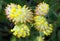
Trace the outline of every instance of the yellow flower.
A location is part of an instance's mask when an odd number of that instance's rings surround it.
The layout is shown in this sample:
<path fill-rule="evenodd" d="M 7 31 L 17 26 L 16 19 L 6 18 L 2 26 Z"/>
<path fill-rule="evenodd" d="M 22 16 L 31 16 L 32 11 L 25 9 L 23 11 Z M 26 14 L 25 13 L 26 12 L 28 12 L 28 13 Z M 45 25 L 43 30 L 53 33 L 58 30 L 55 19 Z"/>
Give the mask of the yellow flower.
<path fill-rule="evenodd" d="M 37 5 L 39 6 L 36 7 L 35 14 L 37 15 L 44 16 L 48 13 L 49 9 L 49 5 L 46 3 L 43 2 Z"/>
<path fill-rule="evenodd" d="M 18 38 L 23 37 L 29 36 L 30 35 L 30 31 L 27 25 L 23 24 L 19 25 L 15 25 L 13 29 L 11 29 L 11 32 L 13 32 L 13 35 L 17 36 Z"/>
<path fill-rule="evenodd" d="M 45 17 L 41 16 L 35 16 L 34 19 L 35 23 L 33 24 L 35 24 L 35 28 L 39 31 L 44 33 L 44 34 L 48 36 L 49 34 L 50 36 L 50 32 L 51 33 L 53 29 L 51 28 L 53 28 L 52 24 L 48 24 L 48 23 Z"/>
<path fill-rule="evenodd" d="M 17 5 L 16 5 L 12 3 L 9 5 L 8 4 L 5 10 L 6 14 L 7 15 L 9 19 L 13 19 L 17 17 L 19 15 L 17 14 L 16 13 L 17 9 Z"/>
<path fill-rule="evenodd" d="M 6 9 L 5 8 L 6 14 L 8 17 L 10 19 L 14 22 L 16 23 L 21 22 L 21 23 L 30 22 L 30 19 L 31 21 L 33 16 L 31 10 L 29 9 L 28 8 L 25 4 L 23 7 L 19 5 L 13 4 L 9 4 L 11 5 L 8 5 Z"/>

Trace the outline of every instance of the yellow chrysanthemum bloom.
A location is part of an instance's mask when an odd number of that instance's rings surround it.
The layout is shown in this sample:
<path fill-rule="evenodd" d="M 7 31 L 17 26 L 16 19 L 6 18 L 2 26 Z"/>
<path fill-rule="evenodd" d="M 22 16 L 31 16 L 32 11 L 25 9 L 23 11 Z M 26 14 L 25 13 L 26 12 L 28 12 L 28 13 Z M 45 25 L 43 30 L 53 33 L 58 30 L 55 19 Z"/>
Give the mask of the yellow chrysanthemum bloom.
<path fill-rule="evenodd" d="M 49 9 L 49 5 L 43 2 L 39 4 L 38 5 L 35 10 L 35 14 L 37 15 L 44 16 L 48 13 Z"/>
<path fill-rule="evenodd" d="M 34 19 L 35 23 L 33 24 L 35 24 L 35 28 L 39 31 L 44 33 L 44 34 L 48 36 L 48 34 L 49 36 L 52 31 L 52 24 L 48 24 L 48 22 L 47 22 L 45 17 L 41 16 L 35 16 Z"/>
<path fill-rule="evenodd" d="M 29 36 L 30 35 L 30 31 L 27 25 L 23 24 L 19 25 L 15 25 L 13 29 L 11 29 L 11 32 L 13 32 L 13 35 L 17 36 L 18 38 L 23 37 Z"/>
<path fill-rule="evenodd" d="M 11 19 L 13 19 L 18 16 L 15 15 L 18 15 L 14 13 L 18 10 L 16 10 L 17 7 L 18 6 L 12 3 L 9 5 L 8 4 L 5 10 L 5 12 L 8 18 Z"/>
<path fill-rule="evenodd" d="M 20 22 L 22 23 L 25 22 L 23 23 L 27 22 L 25 21 L 30 22 L 30 19 L 31 21 L 33 16 L 31 11 L 32 10 L 28 9 L 28 6 L 27 8 L 25 4 L 22 8 L 20 5 L 11 4 L 7 6 L 5 10 L 6 14 L 7 15 L 9 19 L 13 19 L 11 20 L 16 23 Z"/>

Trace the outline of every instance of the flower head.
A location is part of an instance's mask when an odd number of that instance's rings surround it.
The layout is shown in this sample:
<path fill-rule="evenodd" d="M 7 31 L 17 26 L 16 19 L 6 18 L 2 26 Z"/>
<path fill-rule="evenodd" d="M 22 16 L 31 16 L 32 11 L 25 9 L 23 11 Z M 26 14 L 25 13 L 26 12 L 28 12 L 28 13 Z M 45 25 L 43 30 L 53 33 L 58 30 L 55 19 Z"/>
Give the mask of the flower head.
<path fill-rule="evenodd" d="M 28 9 L 28 6 L 27 8 L 25 4 L 23 7 L 19 5 L 11 4 L 7 6 L 5 10 L 6 14 L 8 17 L 10 19 L 14 22 L 16 23 L 21 22 L 21 23 L 30 22 L 30 19 L 31 21 L 33 16 L 31 11 L 32 10 Z"/>
<path fill-rule="evenodd" d="M 14 19 L 15 16 L 16 18 L 16 14 L 14 14 L 16 11 L 17 5 L 16 5 L 12 3 L 9 5 L 8 4 L 5 10 L 5 12 L 8 18 L 10 19 Z"/>
<path fill-rule="evenodd" d="M 47 19 L 42 16 L 35 16 L 34 19 L 35 23 L 33 24 L 35 24 L 35 28 L 39 31 L 44 33 L 46 35 L 50 35 L 50 34 L 52 31 L 52 24 L 48 24 L 47 20 L 45 20 Z"/>
<path fill-rule="evenodd" d="M 39 6 L 36 7 L 35 14 L 37 15 L 44 16 L 48 13 L 49 9 L 49 5 L 43 2 L 37 5 Z"/>
<path fill-rule="evenodd" d="M 23 24 L 21 25 L 15 25 L 13 29 L 11 29 L 11 32 L 13 32 L 13 35 L 17 36 L 18 38 L 23 37 L 25 37 L 30 35 L 30 31 L 27 25 Z"/>

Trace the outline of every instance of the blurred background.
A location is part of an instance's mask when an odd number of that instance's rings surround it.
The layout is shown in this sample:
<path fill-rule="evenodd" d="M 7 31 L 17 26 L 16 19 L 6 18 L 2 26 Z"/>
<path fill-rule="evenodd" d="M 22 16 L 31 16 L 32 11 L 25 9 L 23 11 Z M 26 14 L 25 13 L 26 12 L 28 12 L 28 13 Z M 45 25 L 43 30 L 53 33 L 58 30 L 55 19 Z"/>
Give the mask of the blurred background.
<path fill-rule="evenodd" d="M 43 1 L 50 5 L 50 9 L 47 17 L 48 21 L 49 22 L 53 24 L 54 26 L 52 34 L 49 36 L 44 36 L 46 37 L 45 40 L 46 41 L 60 41 L 60 0 L 0 0 L 0 41 L 22 41 L 20 40 L 25 41 L 36 41 L 35 37 L 37 34 L 37 32 L 33 30 L 32 29 L 32 33 L 35 33 L 30 35 L 32 36 L 28 37 L 19 39 L 14 36 L 13 36 L 11 32 L 9 32 L 11 28 L 12 29 L 14 26 L 14 24 L 6 18 L 5 11 L 4 10 L 7 5 L 8 4 L 13 3 L 18 4 L 22 5 L 20 6 L 26 5 L 31 8 L 34 13 L 34 10 L 38 3 L 39 5 L 40 2 L 44 2 Z M 33 29 L 34 29 L 34 28 L 33 27 Z"/>

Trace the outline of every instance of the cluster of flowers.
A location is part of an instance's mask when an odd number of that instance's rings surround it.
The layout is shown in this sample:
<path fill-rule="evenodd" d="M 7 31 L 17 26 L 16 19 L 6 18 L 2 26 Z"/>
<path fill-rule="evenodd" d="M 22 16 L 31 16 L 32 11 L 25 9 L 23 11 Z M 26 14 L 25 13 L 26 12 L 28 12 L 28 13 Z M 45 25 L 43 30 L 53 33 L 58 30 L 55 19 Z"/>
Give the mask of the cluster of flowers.
<path fill-rule="evenodd" d="M 20 38 L 21 37 L 29 36 L 30 34 L 30 30 L 28 26 L 27 27 L 26 23 L 31 21 L 33 16 L 31 11 L 28 7 L 27 8 L 25 4 L 22 8 L 22 6 L 11 3 L 9 6 L 8 4 L 5 10 L 7 17 L 7 19 L 8 17 L 10 21 L 11 19 L 13 23 L 14 22 L 15 25 L 13 29 L 11 29 L 11 32 L 13 32 L 13 36 L 14 35 Z"/>
<path fill-rule="evenodd" d="M 16 23 L 21 22 L 21 23 L 30 22 L 30 19 L 31 21 L 33 16 L 31 10 L 30 8 L 29 10 L 28 6 L 27 8 L 25 4 L 22 8 L 22 6 L 11 3 L 11 4 L 7 6 L 5 10 L 7 17 L 11 20 Z"/>
<path fill-rule="evenodd" d="M 43 3 L 38 4 L 38 5 L 35 10 L 35 15 L 34 20 L 35 24 L 34 22 L 35 27 L 40 33 L 40 37 L 38 37 L 38 40 L 40 41 L 44 41 L 44 37 L 42 36 L 46 35 L 47 36 L 51 34 L 49 33 L 52 33 L 53 28 L 52 24 L 49 24 L 45 16 L 46 16 L 49 10 L 49 5 L 43 2 Z M 44 35 L 41 35 L 42 34 Z"/>
<path fill-rule="evenodd" d="M 11 21 L 15 23 L 15 25 L 13 29 L 11 29 L 11 32 L 13 32 L 13 36 L 14 35 L 20 38 L 21 37 L 25 37 L 30 35 L 30 30 L 28 26 L 26 24 L 27 22 L 31 22 L 34 21 L 34 23 L 33 23 L 35 27 L 36 31 L 37 29 L 38 31 L 43 33 L 43 34 L 48 36 L 49 34 L 50 36 L 50 32 L 51 33 L 53 29 L 52 30 L 53 27 L 51 23 L 50 25 L 47 21 L 46 17 L 45 17 L 47 14 L 49 10 L 49 5 L 43 2 L 39 4 L 38 5 L 35 10 L 35 15 L 36 16 L 32 16 L 34 15 L 31 11 L 31 9 L 29 9 L 25 4 L 23 7 L 19 5 L 11 3 L 9 6 L 8 4 L 5 10 L 7 17 L 11 20 L 13 20 Z M 41 40 L 43 40 L 41 36 L 40 39 Z"/>

